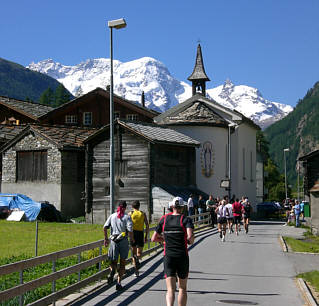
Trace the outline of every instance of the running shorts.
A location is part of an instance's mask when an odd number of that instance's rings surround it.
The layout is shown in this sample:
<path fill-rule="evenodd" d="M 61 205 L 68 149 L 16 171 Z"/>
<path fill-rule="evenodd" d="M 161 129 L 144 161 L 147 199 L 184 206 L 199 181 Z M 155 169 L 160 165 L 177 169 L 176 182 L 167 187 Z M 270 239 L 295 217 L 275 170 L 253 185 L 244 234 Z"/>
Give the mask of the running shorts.
<path fill-rule="evenodd" d="M 108 256 L 111 261 L 118 261 L 118 259 L 119 255 L 121 259 L 127 259 L 129 250 L 129 245 L 128 240 L 126 237 L 118 242 L 115 242 L 111 240 L 110 243 L 108 251 Z"/>
<path fill-rule="evenodd" d="M 143 248 L 144 246 L 144 232 L 142 231 L 133 230 L 134 242 L 133 244 L 132 242 L 132 246 L 134 247 Z"/>
<path fill-rule="evenodd" d="M 242 217 L 240 216 L 234 216 L 234 223 L 236 224 L 240 224 Z"/>
<path fill-rule="evenodd" d="M 170 277 L 176 277 L 176 273 L 179 279 L 185 279 L 188 277 L 189 269 L 189 256 L 175 257 L 173 257 L 165 255 L 164 258 L 164 272 L 165 278 Z"/>
<path fill-rule="evenodd" d="M 217 221 L 217 223 L 223 224 L 227 223 L 227 219 L 224 217 L 219 217 Z"/>

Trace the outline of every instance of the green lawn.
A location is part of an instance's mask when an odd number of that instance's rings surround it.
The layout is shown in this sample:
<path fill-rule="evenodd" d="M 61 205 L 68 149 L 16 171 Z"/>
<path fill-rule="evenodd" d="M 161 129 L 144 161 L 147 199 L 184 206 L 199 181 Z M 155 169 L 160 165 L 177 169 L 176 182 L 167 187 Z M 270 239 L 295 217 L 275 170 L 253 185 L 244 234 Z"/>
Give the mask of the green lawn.
<path fill-rule="evenodd" d="M 41 255 L 69 248 L 102 239 L 104 237 L 102 225 L 90 224 L 57 223 L 40 222 L 38 224 L 38 255 Z M 0 220 L 0 259 L 19 256 L 23 254 L 29 257 L 33 257 L 35 254 L 35 244 L 36 222 L 11 222 L 4 220 Z"/>
<path fill-rule="evenodd" d="M 319 253 L 319 237 L 311 234 L 309 230 L 304 234 L 305 238 L 303 239 L 296 239 L 289 237 L 284 237 L 285 241 L 294 252 L 302 252 Z"/>

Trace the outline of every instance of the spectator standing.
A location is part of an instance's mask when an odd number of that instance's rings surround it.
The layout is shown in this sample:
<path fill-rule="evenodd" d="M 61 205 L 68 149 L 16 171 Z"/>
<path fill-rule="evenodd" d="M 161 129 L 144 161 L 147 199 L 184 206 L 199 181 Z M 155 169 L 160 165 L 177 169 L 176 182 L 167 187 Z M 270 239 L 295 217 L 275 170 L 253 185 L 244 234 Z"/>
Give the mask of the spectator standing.
<path fill-rule="evenodd" d="M 132 244 L 133 259 L 133 263 L 135 268 L 135 276 L 139 276 L 139 271 L 140 263 L 139 261 L 142 256 L 142 252 L 143 250 L 144 244 L 147 240 L 149 229 L 149 225 L 148 220 L 146 214 L 142 211 L 138 210 L 140 209 L 140 202 L 137 200 L 133 202 L 132 206 L 133 210 L 130 214 L 133 224 L 133 233 L 134 241 Z M 146 228 L 145 233 L 145 238 L 144 235 L 144 223 Z"/>
<path fill-rule="evenodd" d="M 216 223 L 216 215 L 215 210 L 217 207 L 216 202 L 214 200 L 212 195 L 210 195 L 208 200 L 206 202 L 206 208 L 207 210 L 210 214 L 212 228 L 214 228 L 214 224 Z"/>
<path fill-rule="evenodd" d="M 176 279 L 178 282 L 179 291 L 178 298 L 178 305 L 183 306 L 187 304 L 187 282 L 189 270 L 189 259 L 187 247 L 187 244 L 193 244 L 194 240 L 193 230 L 194 228 L 191 218 L 185 217 L 182 213 L 182 207 L 184 204 L 182 199 L 178 197 L 173 199 L 172 204 L 173 212 L 165 215 L 161 218 L 155 232 L 152 237 L 152 242 L 164 242 L 164 272 L 166 280 L 167 291 L 166 296 L 166 305 L 174 305 L 176 285 Z"/>
<path fill-rule="evenodd" d="M 295 216 L 295 222 L 296 220 L 295 226 L 298 227 L 300 226 L 300 214 L 301 210 L 300 209 L 300 205 L 298 200 L 295 200 L 294 212 Z"/>
<path fill-rule="evenodd" d="M 190 216 L 194 215 L 194 206 L 193 195 L 191 194 L 188 200 L 187 204 L 188 212 L 188 216 Z"/>
<path fill-rule="evenodd" d="M 206 208 L 205 200 L 204 200 L 202 195 L 199 195 L 198 204 L 198 213 L 201 214 L 205 212 Z M 203 216 L 201 216 L 200 215 L 199 220 L 202 220 L 203 218 Z"/>
<path fill-rule="evenodd" d="M 127 206 L 126 201 L 121 201 L 117 207 L 117 211 L 109 216 L 104 225 L 104 245 L 105 247 L 109 246 L 108 252 L 108 256 L 111 261 L 111 272 L 108 278 L 108 282 L 110 285 L 113 281 L 114 276 L 117 270 L 118 257 L 120 256 L 120 266 L 119 268 L 116 286 L 116 290 L 124 290 L 121 284 L 121 280 L 125 272 L 125 268 L 126 260 L 128 256 L 129 246 L 128 235 L 131 243 L 134 243 L 133 232 L 133 226 L 132 221 L 130 216 L 125 213 L 126 208 Z M 108 238 L 107 228 L 110 228 L 110 241 Z"/>

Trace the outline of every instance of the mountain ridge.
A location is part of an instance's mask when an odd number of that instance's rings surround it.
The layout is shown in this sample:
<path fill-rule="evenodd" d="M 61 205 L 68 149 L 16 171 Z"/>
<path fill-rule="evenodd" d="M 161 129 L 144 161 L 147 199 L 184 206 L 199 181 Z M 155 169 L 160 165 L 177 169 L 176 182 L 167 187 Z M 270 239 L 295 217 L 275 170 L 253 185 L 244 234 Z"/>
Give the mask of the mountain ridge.
<path fill-rule="evenodd" d="M 150 57 L 142 57 L 142 58 L 127 62 L 113 61 L 114 92 L 120 96 L 133 101 L 140 102 L 142 91 L 145 93 L 145 102 L 146 106 L 155 110 L 162 112 L 190 98 L 192 94 L 191 86 L 185 82 L 175 79 L 170 73 L 168 69 L 162 62 Z M 262 96 L 258 89 L 244 85 L 235 85 L 230 80 L 226 80 L 224 84 L 216 87 L 206 89 L 207 97 L 212 99 L 228 108 L 235 109 L 258 124 L 263 128 L 284 117 L 293 109 L 291 106 L 276 102 L 269 101 Z M 100 58 L 96 59 L 89 59 L 73 66 L 66 66 L 49 59 L 28 65 L 27 68 L 46 74 L 56 79 L 60 82 L 75 96 L 81 95 L 98 87 L 105 88 L 109 84 L 110 72 L 110 60 L 105 58 Z"/>

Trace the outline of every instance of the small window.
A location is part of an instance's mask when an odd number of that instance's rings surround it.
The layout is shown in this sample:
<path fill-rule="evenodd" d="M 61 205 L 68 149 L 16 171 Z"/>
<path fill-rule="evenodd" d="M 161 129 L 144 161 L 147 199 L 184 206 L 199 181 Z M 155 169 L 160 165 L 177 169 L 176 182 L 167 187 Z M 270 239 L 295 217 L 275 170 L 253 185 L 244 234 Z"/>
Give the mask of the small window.
<path fill-rule="evenodd" d="M 126 117 L 127 120 L 134 121 L 138 121 L 138 115 L 136 114 L 127 114 Z"/>
<path fill-rule="evenodd" d="M 92 125 L 92 112 L 84 112 L 83 115 L 83 124 L 89 126 L 87 125 Z"/>
<path fill-rule="evenodd" d="M 45 150 L 43 151 L 18 151 L 17 154 L 16 181 L 47 181 L 47 151 Z"/>
<path fill-rule="evenodd" d="M 68 124 L 72 124 L 77 123 L 77 116 L 75 115 L 66 115 L 65 118 L 65 123 Z"/>

